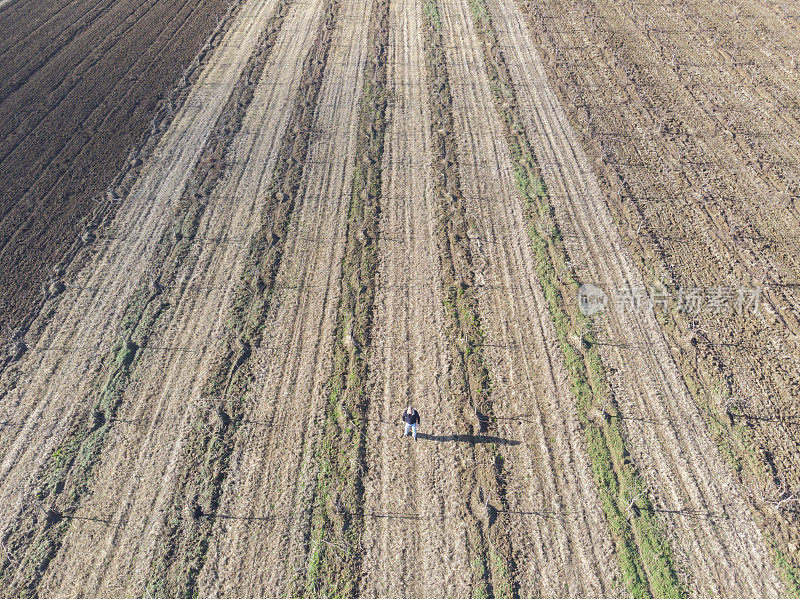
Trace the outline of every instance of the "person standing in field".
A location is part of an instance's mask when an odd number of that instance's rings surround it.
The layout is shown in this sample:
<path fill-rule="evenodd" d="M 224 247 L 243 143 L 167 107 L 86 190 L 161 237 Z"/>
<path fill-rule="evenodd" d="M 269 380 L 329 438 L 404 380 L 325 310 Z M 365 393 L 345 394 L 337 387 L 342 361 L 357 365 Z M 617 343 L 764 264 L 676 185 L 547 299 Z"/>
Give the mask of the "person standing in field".
<path fill-rule="evenodd" d="M 408 406 L 407 410 L 403 412 L 402 419 L 404 423 L 404 431 L 401 435 L 401 438 L 407 436 L 410 429 L 415 442 L 417 439 L 417 427 L 420 425 L 421 421 L 419 414 L 412 406 Z"/>

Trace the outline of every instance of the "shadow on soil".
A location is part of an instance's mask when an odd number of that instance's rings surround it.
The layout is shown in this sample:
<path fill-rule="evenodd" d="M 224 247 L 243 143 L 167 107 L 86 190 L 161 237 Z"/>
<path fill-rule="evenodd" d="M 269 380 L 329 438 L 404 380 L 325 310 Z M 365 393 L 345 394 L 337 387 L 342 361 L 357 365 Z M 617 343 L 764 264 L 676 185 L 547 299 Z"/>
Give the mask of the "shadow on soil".
<path fill-rule="evenodd" d="M 379 513 L 373 512 L 365 514 L 366 518 L 418 521 L 437 520 L 444 520 L 450 518 L 462 518 L 457 515 L 450 516 L 439 513 L 429 515 L 407 512 L 391 512 Z M 522 511 L 496 510 L 490 506 L 491 509 L 497 513 L 503 513 L 515 516 L 534 516 L 549 519 L 556 519 L 564 522 L 574 518 L 574 516 L 551 511 Z"/>
<path fill-rule="evenodd" d="M 473 444 L 493 443 L 501 445 L 515 446 L 520 444 L 520 441 L 485 435 L 447 435 L 441 436 L 418 433 L 417 436 L 419 440 L 427 440 L 441 442 L 448 442 L 452 441 Z"/>

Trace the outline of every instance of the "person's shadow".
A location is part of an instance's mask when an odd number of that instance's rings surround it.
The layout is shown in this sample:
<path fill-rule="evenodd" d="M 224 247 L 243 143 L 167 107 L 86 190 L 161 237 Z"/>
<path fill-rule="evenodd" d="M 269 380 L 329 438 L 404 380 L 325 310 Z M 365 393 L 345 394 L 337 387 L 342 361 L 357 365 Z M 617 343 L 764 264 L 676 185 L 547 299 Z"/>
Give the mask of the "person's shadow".
<path fill-rule="evenodd" d="M 520 441 L 485 435 L 468 435 L 464 434 L 446 435 L 432 435 L 419 432 L 416 437 L 421 440 L 427 440 L 441 442 L 459 442 L 473 444 L 494 443 L 500 445 L 504 445 L 515 446 L 520 444 Z"/>

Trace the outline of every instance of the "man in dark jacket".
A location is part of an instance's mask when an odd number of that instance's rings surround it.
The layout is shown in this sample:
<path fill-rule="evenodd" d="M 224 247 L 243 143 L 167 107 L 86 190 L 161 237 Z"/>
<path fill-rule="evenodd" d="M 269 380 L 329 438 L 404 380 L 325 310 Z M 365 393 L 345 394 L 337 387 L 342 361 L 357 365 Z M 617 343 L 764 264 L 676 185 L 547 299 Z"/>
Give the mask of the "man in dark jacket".
<path fill-rule="evenodd" d="M 403 413 L 402 419 L 404 423 L 404 431 L 401 437 L 407 436 L 410 428 L 415 442 L 417 438 L 417 428 L 421 421 L 419 414 L 411 405 Z"/>

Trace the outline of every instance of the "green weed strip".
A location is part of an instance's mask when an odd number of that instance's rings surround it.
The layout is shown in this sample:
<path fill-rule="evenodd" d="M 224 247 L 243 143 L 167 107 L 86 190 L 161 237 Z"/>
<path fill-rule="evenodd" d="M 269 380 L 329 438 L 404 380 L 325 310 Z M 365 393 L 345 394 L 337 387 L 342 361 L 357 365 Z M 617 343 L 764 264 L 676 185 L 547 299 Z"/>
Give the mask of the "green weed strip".
<path fill-rule="evenodd" d="M 216 515 L 237 437 L 248 409 L 246 397 L 253 379 L 251 356 L 261 346 L 266 318 L 274 296 L 277 273 L 283 255 L 289 225 L 302 189 L 302 175 L 310 144 L 313 121 L 340 5 L 339 0 L 331 0 L 326 6 L 317 36 L 303 66 L 300 90 L 295 100 L 278 156 L 271 185 L 258 229 L 251 239 L 227 328 L 225 346 L 215 360 L 211 375 L 201 394 L 209 406 L 190 434 L 182 460 L 175 499 L 166 516 L 166 532 L 151 568 L 147 591 L 151 597 L 194 597 L 197 593 L 198 576 L 204 564 Z M 288 7 L 287 3 L 277 17 L 281 23 Z M 279 31 L 280 23 L 276 23 L 275 36 Z"/>
<path fill-rule="evenodd" d="M 434 191 L 439 199 L 436 236 L 441 258 L 445 296 L 443 302 L 448 319 L 446 333 L 450 349 L 449 361 L 452 366 L 449 383 L 452 400 L 459 405 L 470 432 L 486 433 L 494 418 L 491 400 L 491 376 L 481 348 L 485 342 L 480 320 L 478 302 L 473 286 L 474 270 L 467 233 L 468 224 L 455 157 L 457 153 L 450 88 L 446 63 L 442 25 L 436 0 L 428 0 L 424 5 L 426 24 L 426 61 L 431 109 L 431 129 L 433 144 Z M 514 578 L 514 565 L 509 533 L 510 526 L 505 492 L 506 488 L 503 456 L 494 444 L 481 444 L 474 447 L 477 487 L 470 496 L 465 516 L 468 526 L 471 552 L 473 597 L 511 597 L 517 594 Z"/>
<path fill-rule="evenodd" d="M 190 251 L 208 200 L 226 168 L 229 145 L 238 130 L 254 92 L 254 84 L 263 69 L 289 4 L 288 0 L 282 4 L 262 35 L 259 51 L 250 58 L 241 77 L 242 84 L 236 86 L 209 138 L 173 217 L 174 226 L 159 239 L 151 267 L 126 308 L 122 323 L 122 334 L 104 364 L 102 377 L 98 379 L 95 403 L 84 417 L 74 423 L 65 438 L 44 466 L 39 487 L 15 528 L 4 540 L 5 549 L 0 558 L 0 579 L 7 583 L 14 593 L 23 596 L 35 595 L 37 586 L 68 530 L 80 503 L 91 491 L 91 486 L 105 441 L 115 422 L 115 416 L 149 342 L 158 332 L 160 324 L 164 322 L 171 305 L 163 290 L 173 288 L 178 272 L 189 265 Z"/>
<path fill-rule="evenodd" d="M 512 157 L 517 187 L 525 200 L 530 239 L 537 261 L 537 271 L 556 330 L 569 375 L 580 421 L 602 505 L 616 544 L 618 558 L 625 584 L 633 597 L 679 598 L 688 596 L 688 592 L 677 574 L 671 549 L 657 519 L 646 489 L 626 449 L 618 412 L 607 381 L 593 331 L 592 321 L 575 309 L 568 309 L 563 298 L 576 296 L 579 284 L 565 264 L 568 258 L 544 181 L 518 111 L 513 84 L 484 0 L 470 0 L 474 23 L 483 41 L 484 57 L 497 110 L 502 117 Z"/>
<path fill-rule="evenodd" d="M 356 157 L 350 195 L 344 257 L 342 265 L 341 290 L 334 337 L 332 374 L 326 386 L 327 401 L 321 440 L 314 449 L 318 471 L 312 498 L 311 534 L 308 541 L 305 580 L 297 579 L 290 595 L 312 597 L 357 597 L 361 577 L 363 553 L 361 541 L 364 527 L 364 475 L 366 467 L 366 427 L 368 364 L 367 359 L 373 332 L 373 310 L 378 262 L 378 222 L 381 202 L 382 180 L 381 169 L 385 138 L 387 99 L 386 89 L 387 69 L 386 51 L 389 31 L 389 0 L 377 0 L 373 6 L 358 125 Z"/>

